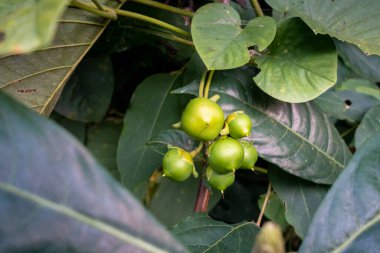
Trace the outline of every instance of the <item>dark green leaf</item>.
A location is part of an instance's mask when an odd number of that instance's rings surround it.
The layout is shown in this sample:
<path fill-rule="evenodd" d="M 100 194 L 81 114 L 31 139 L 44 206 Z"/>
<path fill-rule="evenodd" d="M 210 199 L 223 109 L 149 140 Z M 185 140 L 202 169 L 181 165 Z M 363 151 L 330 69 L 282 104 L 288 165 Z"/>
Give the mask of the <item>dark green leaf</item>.
<path fill-rule="evenodd" d="M 239 67 L 249 62 L 250 58 L 250 53 L 247 47 L 257 46 L 260 51 L 264 50 L 272 41 L 274 37 L 276 28 L 274 20 L 270 17 L 262 17 L 256 18 L 250 21 L 243 30 L 241 27 L 241 20 L 237 11 L 229 5 L 218 3 L 212 3 L 202 6 L 196 13 L 192 20 L 191 32 L 194 44 L 197 51 L 208 69 L 229 69 Z"/>
<path fill-rule="evenodd" d="M 362 145 L 360 149 L 356 152 L 346 168 L 334 184 L 321 204 L 313 219 L 306 236 L 301 246 L 300 252 L 377 252 L 380 247 L 380 242 L 378 239 L 380 228 L 380 190 L 379 186 L 380 176 L 380 133 L 377 133 L 369 140 Z"/>
<path fill-rule="evenodd" d="M 338 95 L 336 91 L 332 90 L 328 90 L 312 101 L 313 104 L 315 105 L 330 117 L 336 118 L 339 119 L 345 119 L 344 115 L 343 115 L 348 109 L 349 111 L 349 107 L 342 98 Z"/>
<path fill-rule="evenodd" d="M 118 141 L 120 136 L 122 127 L 122 123 L 117 121 L 107 120 L 109 121 L 104 121 L 99 124 L 89 126 L 87 130 L 86 141 L 85 145 L 100 164 L 104 166 L 111 174 L 116 180 L 120 181 L 120 174 L 117 167 L 117 162 L 116 158 L 117 148 Z"/>
<path fill-rule="evenodd" d="M 111 59 L 108 57 L 85 58 L 78 66 L 76 70 L 70 78 L 61 95 L 56 105 L 55 110 L 70 119 L 85 122 L 100 122 L 103 118 L 111 101 L 114 84 L 114 79 Z"/>
<path fill-rule="evenodd" d="M 210 96 L 216 93 L 221 97 L 218 102 L 222 107 L 226 115 L 234 111 L 242 110 L 250 116 L 253 122 L 252 133 L 249 139 L 253 141 L 261 157 L 275 164 L 290 173 L 317 183 L 332 184 L 336 178 L 343 169 L 351 156 L 344 141 L 329 120 L 327 116 L 321 113 L 309 103 L 291 104 L 278 101 L 262 93 L 253 84 L 248 71 L 238 70 L 234 72 L 217 72 L 214 77 L 210 91 Z M 197 88 L 192 85 L 177 90 L 176 92 L 196 94 Z"/>
<path fill-rule="evenodd" d="M 258 57 L 256 61 L 261 71 L 254 79 L 256 83 L 263 91 L 276 98 L 283 101 L 296 103 L 309 101 L 317 97 L 335 84 L 337 79 L 337 56 L 333 41 L 327 36 L 315 36 L 313 32 L 298 18 L 292 18 L 283 22 L 279 25 L 275 39 L 269 47 L 269 54 Z"/>
<path fill-rule="evenodd" d="M 380 88 L 375 84 L 367 80 L 363 79 L 349 79 L 342 82 L 337 88 L 336 86 L 336 90 L 340 91 L 343 90 L 351 90 L 356 92 L 359 93 L 367 95 L 372 96 L 380 100 Z"/>
<path fill-rule="evenodd" d="M 49 115 L 53 109 L 58 99 L 65 84 L 73 71 L 81 60 L 98 38 L 105 28 L 109 21 L 92 14 L 79 9 L 72 8 L 68 8 L 61 19 L 58 26 L 57 32 L 52 45 L 30 54 L 17 55 L 0 57 L 0 91 L 4 92 L 16 98 L 28 107 L 31 108 L 44 115 Z M 101 2 L 109 6 L 117 8 L 121 4 L 113 0 L 105 0 Z M 37 2 L 50 2 L 50 0 L 40 0 Z M 37 1 L 26 1 L 33 4 Z M 19 0 L 16 2 L 27 2 Z"/>
<path fill-rule="evenodd" d="M 171 125 L 179 121 L 182 109 L 179 96 L 169 94 L 171 90 L 179 84 L 181 78 L 178 79 L 178 75 L 161 74 L 157 74 L 146 79 L 137 87 L 131 100 L 130 106 L 125 116 L 123 130 L 119 142 L 117 154 L 118 167 L 122 177 L 122 182 L 134 193 L 144 188 L 150 176 L 154 170 L 160 167 L 161 163 L 162 155 L 147 147 L 147 142 L 164 130 L 171 128 Z"/>
<path fill-rule="evenodd" d="M 0 32 L 2 35 L 2 39 L 0 39 L 0 56 L 6 54 L 18 54 L 32 51 L 47 45 L 50 43 L 53 38 L 57 26 L 57 22 L 65 9 L 66 5 L 69 1 L 65 0 L 59 1 L 33 0 L 14 0 L 10 1 L 2 1 L 0 4 Z"/>
<path fill-rule="evenodd" d="M 285 216 L 286 211 L 284 203 L 278 196 L 278 194 L 272 192 L 269 197 L 266 208 L 264 213 L 266 217 L 272 221 L 280 226 L 283 232 L 289 225 L 290 224 L 286 221 Z M 258 200 L 258 204 L 261 211 L 265 198 L 266 194 L 262 194 Z"/>
<path fill-rule="evenodd" d="M 0 231 L 1 237 L 0 252 L 168 252 L 186 252 L 180 244 L 174 240 L 164 228 L 156 222 L 130 194 L 117 184 L 77 141 L 56 125 L 24 108 L 4 95 L 0 93 L 0 214 Z"/>
<path fill-rule="evenodd" d="M 372 138 L 373 135 L 380 131 L 380 105 L 378 105 L 368 110 L 368 111 L 363 118 L 355 133 L 355 144 L 356 148 L 360 148 L 365 141 Z"/>
<path fill-rule="evenodd" d="M 68 119 L 65 117 L 53 111 L 53 113 L 49 116 L 62 127 L 64 128 L 72 134 L 77 138 L 79 142 L 84 143 L 86 135 L 86 127 L 84 123 Z"/>
<path fill-rule="evenodd" d="M 269 171 L 269 177 L 274 189 L 282 201 L 284 201 L 286 208 L 285 216 L 287 221 L 294 227 L 297 234 L 303 239 L 315 213 L 330 187 L 324 185 L 320 185 L 307 181 L 284 172 L 277 168 L 271 168 Z"/>
<path fill-rule="evenodd" d="M 171 232 L 193 253 L 202 252 L 211 252 L 228 253 L 232 252 L 247 253 L 251 252 L 254 242 L 255 237 L 260 229 L 252 222 L 245 222 L 232 225 L 219 221 L 212 220 L 211 218 L 204 214 L 195 214 L 187 218 L 178 224 L 171 228 Z"/>

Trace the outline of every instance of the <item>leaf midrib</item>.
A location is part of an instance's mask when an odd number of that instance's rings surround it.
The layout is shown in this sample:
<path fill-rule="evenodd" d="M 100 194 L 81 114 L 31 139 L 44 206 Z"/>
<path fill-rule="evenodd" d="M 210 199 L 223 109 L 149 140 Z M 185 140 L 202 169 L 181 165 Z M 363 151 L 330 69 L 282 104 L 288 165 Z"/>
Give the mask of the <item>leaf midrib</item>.
<path fill-rule="evenodd" d="M 98 230 L 117 238 L 126 243 L 131 244 L 141 249 L 145 250 L 149 252 L 160 252 L 162 253 L 167 252 L 150 243 L 147 242 L 137 237 L 127 233 L 111 225 L 107 224 L 100 220 L 96 219 L 84 214 L 77 211 L 71 208 L 51 201 L 47 199 L 26 191 L 3 182 L 0 182 L 0 189 L 8 193 L 46 208 L 66 216 L 84 224 L 88 225 Z"/>

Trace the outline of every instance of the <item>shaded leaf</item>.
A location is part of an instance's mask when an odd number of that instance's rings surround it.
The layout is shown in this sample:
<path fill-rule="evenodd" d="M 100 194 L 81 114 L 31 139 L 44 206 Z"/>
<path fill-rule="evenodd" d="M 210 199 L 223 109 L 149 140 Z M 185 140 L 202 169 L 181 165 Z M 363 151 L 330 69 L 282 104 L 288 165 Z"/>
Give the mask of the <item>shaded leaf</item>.
<path fill-rule="evenodd" d="M 200 252 L 222 252 L 220 253 L 229 252 L 250 253 L 254 243 L 254 239 L 260 229 L 252 222 L 245 222 L 232 225 L 219 221 L 212 220 L 211 218 L 204 214 L 194 214 L 171 228 L 171 232 L 193 253 Z"/>
<path fill-rule="evenodd" d="M 191 32 L 194 44 L 197 51 L 208 69 L 229 69 L 239 67 L 249 62 L 250 58 L 250 54 L 248 47 L 256 45 L 259 51 L 264 50 L 272 41 L 274 37 L 276 28 L 274 20 L 270 17 L 261 17 L 251 20 L 243 30 L 241 27 L 241 20 L 237 11 L 232 7 L 228 5 L 219 3 L 211 3 L 205 5 L 198 9 L 192 20 Z"/>
<path fill-rule="evenodd" d="M 103 31 L 109 22 L 95 15 L 79 9 L 72 8 L 68 8 L 59 22 L 57 31 L 53 42 L 50 46 L 30 54 L 7 56 L 0 57 L 0 91 L 8 94 L 16 98 L 28 107 L 31 108 L 44 115 L 49 115 L 53 109 L 68 78 L 81 60 Z M 109 6 L 118 8 L 121 4 L 113 0 L 100 1 L 105 3 Z M 36 1 L 28 1 L 33 3 Z"/>
<path fill-rule="evenodd" d="M 363 118 L 355 133 L 355 144 L 356 148 L 360 148 L 367 140 L 373 138 L 371 137 L 380 131 L 380 105 L 378 105 L 368 110 L 368 111 Z"/>
<path fill-rule="evenodd" d="M 337 79 L 337 56 L 333 41 L 327 36 L 315 36 L 313 32 L 298 18 L 292 18 L 279 24 L 276 36 L 273 42 L 269 47 L 269 54 L 258 57 L 256 61 L 261 71 L 254 79 L 257 85 L 268 94 L 278 99 L 283 101 L 296 103 L 309 101 L 317 97 L 335 84 Z"/>
<path fill-rule="evenodd" d="M 14 0 L 10 1 L 2 1 L 0 4 L 0 32 L 2 39 L 0 39 L 0 55 L 11 54 L 17 54 L 29 52 L 48 45 L 53 38 L 57 26 L 57 22 L 65 9 L 66 5 L 69 1 L 65 0 L 61 1 L 33 0 Z"/>
<path fill-rule="evenodd" d="M 165 228 L 158 224 L 130 194 L 116 183 L 77 141 L 56 125 L 24 108 L 4 95 L 0 93 L 0 159 L 1 163 L 0 168 L 0 231 L 1 237 L 0 252 L 121 252 L 186 252 L 182 246 L 172 238 Z"/>
<path fill-rule="evenodd" d="M 351 90 L 356 92 L 359 93 L 367 95 L 372 96 L 380 100 L 380 88 L 375 84 L 370 82 L 370 81 L 363 79 L 350 79 L 346 80 L 337 87 L 336 86 L 336 90 L 340 91 L 343 90 Z"/>
<path fill-rule="evenodd" d="M 306 236 L 300 248 L 300 252 L 377 252 L 380 247 L 380 242 L 378 238 L 380 227 L 380 190 L 379 186 L 380 176 L 380 133 L 376 133 L 371 139 L 364 143 L 361 147 L 354 155 L 352 159 L 330 190 L 321 204 L 313 219 Z"/>
<path fill-rule="evenodd" d="M 135 91 L 124 119 L 124 124 L 118 147 L 117 156 L 118 167 L 122 177 L 122 183 L 135 193 L 144 188 L 150 176 L 154 170 L 161 166 L 162 155 L 154 151 L 147 146 L 147 142 L 164 130 L 172 128 L 171 125 L 179 121 L 182 109 L 179 96 L 169 94 L 172 89 L 176 87 L 181 81 L 178 75 L 159 74 L 148 77 L 140 84 Z"/>
<path fill-rule="evenodd" d="M 330 122 L 327 116 L 321 113 L 309 103 L 291 104 L 282 102 L 269 97 L 254 86 L 248 70 L 240 70 L 215 73 L 210 90 L 210 95 L 219 94 L 221 98 L 218 102 L 224 111 L 226 115 L 232 112 L 242 110 L 251 117 L 253 123 L 251 136 L 247 139 L 255 142 L 255 146 L 262 158 L 277 165 L 289 173 L 317 183 L 332 184 L 336 178 L 343 169 L 351 156 L 346 145 L 335 128 Z M 193 84 L 179 89 L 174 92 L 197 94 L 197 90 Z"/>
<path fill-rule="evenodd" d="M 281 200 L 285 203 L 286 209 L 285 216 L 287 221 L 294 227 L 297 234 L 303 239 L 315 213 L 330 187 L 323 185 L 319 185 L 302 179 L 291 175 L 282 171 L 277 168 L 271 168 L 269 171 L 269 177 L 274 189 Z"/>
<path fill-rule="evenodd" d="M 348 109 L 349 111 L 349 107 L 337 92 L 333 90 L 328 90 L 313 100 L 312 103 L 317 106 L 320 110 L 327 114 L 330 118 L 331 117 L 339 119 L 343 119 L 347 118 L 343 115 Z"/>
<path fill-rule="evenodd" d="M 285 212 L 286 212 L 284 203 L 278 196 L 278 194 L 272 192 L 269 197 L 266 208 L 264 214 L 266 217 L 281 227 L 282 231 L 286 231 L 285 230 L 289 225 L 285 218 Z M 262 194 L 258 200 L 258 204 L 261 211 L 265 198 L 266 194 Z"/>
<path fill-rule="evenodd" d="M 76 137 L 79 142 L 84 143 L 86 135 L 86 127 L 84 123 L 68 119 L 65 117 L 53 111 L 53 112 L 50 116 L 51 120 L 52 119 L 62 127 L 68 131 Z"/>
<path fill-rule="evenodd" d="M 103 118 L 111 101 L 114 84 L 114 80 L 112 64 L 110 57 L 95 57 L 84 59 L 78 66 L 66 85 L 55 107 L 56 111 L 70 119 L 85 122 L 100 122 Z"/>

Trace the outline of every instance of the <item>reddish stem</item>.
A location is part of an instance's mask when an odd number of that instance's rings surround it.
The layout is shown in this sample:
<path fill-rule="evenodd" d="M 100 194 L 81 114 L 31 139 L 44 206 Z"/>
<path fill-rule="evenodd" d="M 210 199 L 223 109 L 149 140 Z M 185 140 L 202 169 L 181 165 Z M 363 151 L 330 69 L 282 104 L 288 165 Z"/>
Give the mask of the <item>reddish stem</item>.
<path fill-rule="evenodd" d="M 203 182 L 203 176 L 199 184 L 198 192 L 194 208 L 194 212 L 201 212 L 206 213 L 208 210 L 208 204 L 210 197 L 210 192 L 205 186 Z"/>

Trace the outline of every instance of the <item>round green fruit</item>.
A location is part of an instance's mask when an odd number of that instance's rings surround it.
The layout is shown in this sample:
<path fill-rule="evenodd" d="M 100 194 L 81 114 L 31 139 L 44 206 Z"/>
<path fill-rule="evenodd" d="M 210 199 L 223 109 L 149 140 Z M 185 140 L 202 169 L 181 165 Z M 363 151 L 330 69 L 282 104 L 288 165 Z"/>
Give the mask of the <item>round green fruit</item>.
<path fill-rule="evenodd" d="M 211 187 L 220 191 L 223 193 L 223 191 L 227 188 L 232 185 L 235 179 L 235 175 L 234 172 L 224 173 L 226 174 L 220 174 L 214 171 L 211 166 L 208 166 L 206 170 L 206 176 L 209 183 Z"/>
<path fill-rule="evenodd" d="M 209 148 L 208 161 L 210 166 L 217 172 L 221 174 L 229 172 L 234 171 L 239 168 L 243 160 L 244 154 L 244 148 L 240 142 L 230 137 L 229 137 L 215 141 Z"/>
<path fill-rule="evenodd" d="M 244 156 L 242 164 L 241 162 L 240 168 L 245 169 L 252 169 L 252 171 L 255 164 L 258 159 L 258 153 L 255 147 L 249 142 L 245 141 L 241 141 L 241 143 L 244 149 Z"/>
<path fill-rule="evenodd" d="M 251 120 L 248 115 L 247 115 L 242 111 L 236 111 L 238 112 L 234 112 L 227 116 L 226 121 L 226 122 L 228 126 L 230 136 L 234 138 L 238 139 L 249 136 L 251 132 L 252 124 Z"/>
<path fill-rule="evenodd" d="M 197 140 L 206 141 L 214 140 L 219 134 L 223 126 L 224 122 L 224 115 L 223 111 L 219 105 L 215 102 L 209 99 L 205 98 L 195 98 L 190 101 L 187 105 L 182 114 L 181 119 L 181 128 L 189 135 Z"/>
<path fill-rule="evenodd" d="M 173 180 L 173 181 L 180 182 L 187 180 L 194 169 L 194 165 L 192 157 L 189 153 L 182 149 L 177 147 L 173 147 L 165 155 L 163 159 L 162 165 L 164 174 L 163 175 Z"/>

